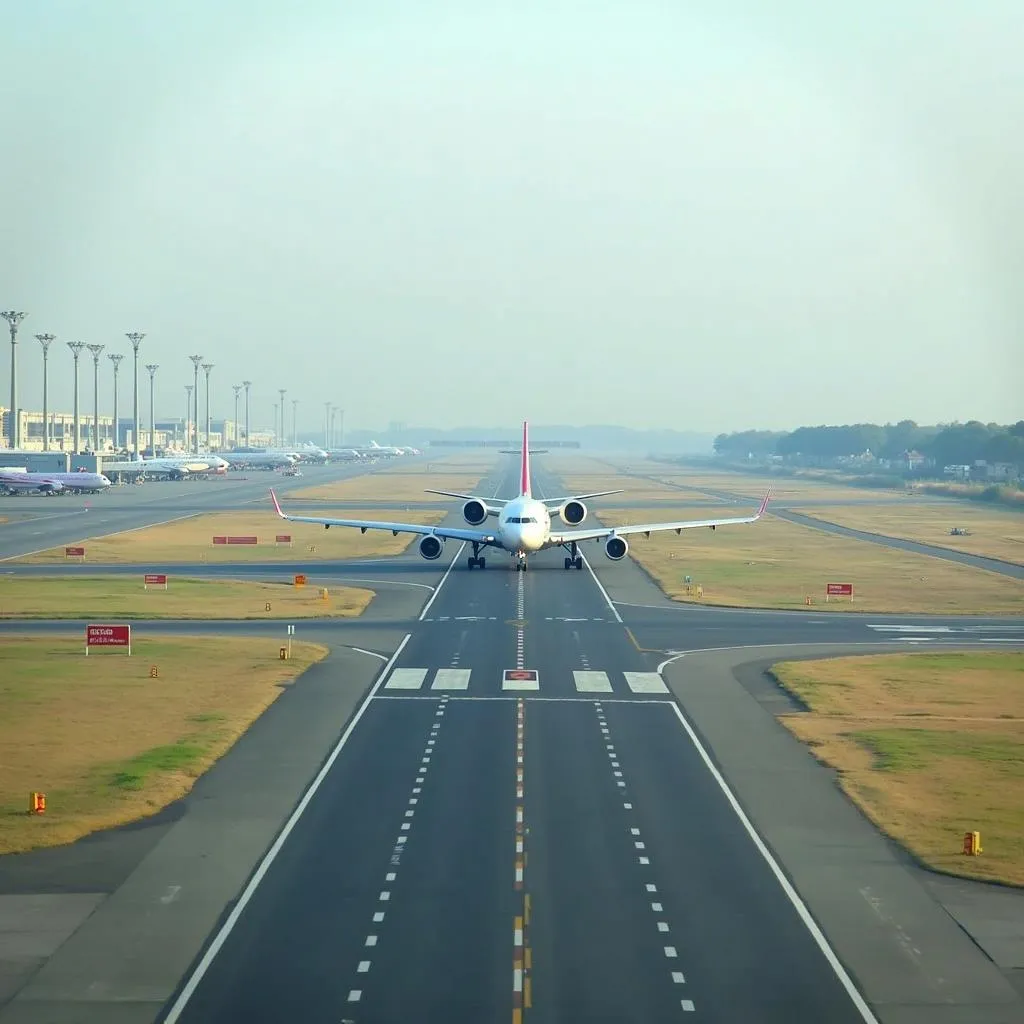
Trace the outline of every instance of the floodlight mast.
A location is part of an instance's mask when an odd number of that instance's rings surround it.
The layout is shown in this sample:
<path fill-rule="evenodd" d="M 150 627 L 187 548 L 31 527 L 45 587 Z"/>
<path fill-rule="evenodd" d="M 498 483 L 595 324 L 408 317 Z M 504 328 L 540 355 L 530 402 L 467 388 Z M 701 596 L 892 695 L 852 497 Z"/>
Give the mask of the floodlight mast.
<path fill-rule="evenodd" d="M 106 345 L 98 344 L 90 344 L 86 346 L 92 355 L 94 362 L 94 410 L 93 443 L 92 449 L 94 454 L 98 453 L 99 449 L 99 425 L 98 374 L 99 358 Z"/>
<path fill-rule="evenodd" d="M 115 452 L 120 452 L 120 443 L 118 409 L 118 376 L 119 366 L 124 357 L 122 353 L 108 353 L 108 358 L 111 362 L 113 370 L 113 447 Z"/>
<path fill-rule="evenodd" d="M 146 364 L 146 370 L 148 371 L 150 380 L 150 441 L 149 448 L 152 458 L 156 458 L 155 439 L 154 391 L 155 372 L 159 369 L 159 364 Z"/>
<path fill-rule="evenodd" d="M 50 345 L 55 339 L 55 335 L 47 333 L 35 335 L 36 340 L 40 343 L 43 355 L 43 409 L 44 431 L 44 451 L 49 451 L 50 433 L 48 413 L 48 352 Z"/>
<path fill-rule="evenodd" d="M 242 388 L 242 384 L 231 385 L 234 393 L 234 407 L 233 430 L 233 447 L 238 447 L 238 419 L 239 399 Z"/>
<path fill-rule="evenodd" d="M 194 389 L 193 397 L 194 405 L 194 431 L 193 454 L 198 455 L 199 453 L 198 407 L 199 395 L 199 370 L 204 357 L 198 354 L 193 354 L 188 357 L 193 364 L 194 368 L 194 381 L 193 385 Z"/>
<path fill-rule="evenodd" d="M 210 363 L 203 363 L 202 367 L 205 373 L 206 399 L 206 448 L 207 452 L 211 451 L 210 435 L 211 431 L 210 402 L 210 372 L 214 368 L 214 364 Z"/>
<path fill-rule="evenodd" d="M 8 322 L 11 342 L 11 350 L 9 432 L 9 444 L 12 449 L 17 449 L 20 445 L 20 419 L 17 406 L 17 334 L 20 323 L 27 316 L 26 312 L 9 310 L 0 312 L 1 316 Z"/>
<path fill-rule="evenodd" d="M 133 347 L 133 437 L 134 461 L 140 461 L 139 435 L 140 431 L 138 394 L 138 357 L 139 347 L 142 341 L 146 336 L 144 332 L 128 332 L 126 335 Z"/>
<path fill-rule="evenodd" d="M 80 422 L 79 399 L 79 359 L 81 351 L 85 348 L 85 343 L 81 341 L 73 341 L 66 343 L 73 354 L 74 365 L 73 406 L 74 428 L 74 453 L 78 455 L 80 447 Z"/>
<path fill-rule="evenodd" d="M 191 451 L 191 446 L 189 428 L 192 412 L 192 397 L 194 385 L 190 384 L 185 384 L 187 402 L 186 405 L 186 417 L 184 423 L 184 447 L 186 452 Z"/>
<path fill-rule="evenodd" d="M 250 447 L 250 390 L 252 385 L 251 381 L 247 380 L 242 382 L 245 390 L 245 441 L 246 447 Z"/>

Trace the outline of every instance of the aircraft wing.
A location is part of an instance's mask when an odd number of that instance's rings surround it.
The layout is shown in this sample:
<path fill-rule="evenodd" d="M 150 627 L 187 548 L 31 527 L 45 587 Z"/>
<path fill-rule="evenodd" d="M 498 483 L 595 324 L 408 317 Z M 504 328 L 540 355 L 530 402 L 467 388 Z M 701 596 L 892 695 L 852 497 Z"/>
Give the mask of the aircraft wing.
<path fill-rule="evenodd" d="M 496 509 L 502 507 L 507 503 L 508 499 L 504 499 L 492 498 L 488 499 L 476 495 L 426 488 L 425 493 L 435 494 L 468 500 L 474 500 L 479 501 L 486 506 L 494 505 Z"/>
<path fill-rule="evenodd" d="M 612 490 L 573 495 L 557 498 L 547 498 L 543 499 L 543 503 L 551 510 L 557 509 L 569 501 L 574 500 L 580 501 L 614 494 L 623 493 L 622 488 L 617 490 Z"/>
<path fill-rule="evenodd" d="M 496 535 L 479 530 L 372 520 L 362 520 L 320 517 L 293 516 L 282 511 L 275 493 L 272 489 L 270 492 L 276 511 L 280 518 L 290 521 L 322 525 L 326 528 L 337 526 L 359 528 L 363 534 L 369 529 L 387 530 L 396 535 L 400 533 L 409 533 L 421 535 L 432 535 L 445 539 L 452 539 L 491 545 L 497 540 Z"/>
<path fill-rule="evenodd" d="M 714 529 L 720 526 L 725 526 L 752 523 L 762 518 L 766 510 L 771 493 L 769 490 L 756 513 L 748 516 L 701 520 L 692 520 L 620 526 L 568 531 L 551 534 L 551 540 L 556 544 L 604 538 L 616 535 L 647 534 L 673 529 L 678 535 L 683 529 L 709 528 Z"/>

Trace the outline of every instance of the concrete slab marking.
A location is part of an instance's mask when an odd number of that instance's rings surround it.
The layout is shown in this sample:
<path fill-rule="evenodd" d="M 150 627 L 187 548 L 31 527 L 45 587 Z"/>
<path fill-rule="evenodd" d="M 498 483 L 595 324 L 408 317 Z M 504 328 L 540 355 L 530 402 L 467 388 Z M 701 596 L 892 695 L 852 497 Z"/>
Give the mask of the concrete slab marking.
<path fill-rule="evenodd" d="M 612 686 L 607 673 L 599 671 L 573 671 L 575 687 L 578 692 L 612 692 Z"/>
<path fill-rule="evenodd" d="M 630 690 L 635 693 L 650 694 L 668 694 L 668 688 L 658 672 L 624 672 L 624 676 Z"/>
<path fill-rule="evenodd" d="M 469 685 L 471 670 L 467 669 L 439 669 L 436 673 L 434 680 L 431 686 L 431 690 L 467 690 Z"/>
<path fill-rule="evenodd" d="M 383 689 L 417 690 L 421 688 L 428 672 L 427 668 L 398 668 L 393 670 L 388 680 Z"/>

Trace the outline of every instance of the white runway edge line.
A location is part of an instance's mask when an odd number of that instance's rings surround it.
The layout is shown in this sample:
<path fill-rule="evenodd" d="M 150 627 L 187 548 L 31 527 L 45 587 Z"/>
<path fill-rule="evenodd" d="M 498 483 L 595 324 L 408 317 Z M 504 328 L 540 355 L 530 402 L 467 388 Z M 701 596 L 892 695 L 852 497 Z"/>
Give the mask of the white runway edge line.
<path fill-rule="evenodd" d="M 413 635 L 406 634 L 391 657 L 383 667 L 374 684 L 359 706 L 346 729 L 252 876 L 234 907 L 182 989 L 162 1024 L 176 1024 L 198 986 L 231 933 L 258 887 L 304 812 L 326 777 L 392 667 Z"/>
<path fill-rule="evenodd" d="M 580 551 L 579 553 L 583 560 L 583 562 L 607 604 L 616 621 L 620 624 L 624 622 L 607 592 L 597 577 L 587 557 Z"/>
<path fill-rule="evenodd" d="M 783 872 L 765 843 L 745 813 L 722 775 L 715 765 L 679 706 L 673 702 L 672 707 L 682 726 L 701 758 L 719 786 L 750 838 L 764 859 L 803 923 L 820 949 L 856 1008 L 865 1024 L 879 1024 L 878 1020 L 856 987 L 798 893 Z"/>
<path fill-rule="evenodd" d="M 418 617 L 418 621 L 423 621 L 427 615 L 432 605 L 437 598 L 454 567 L 466 546 L 467 541 L 462 543 L 452 560 L 448 568 Z"/>

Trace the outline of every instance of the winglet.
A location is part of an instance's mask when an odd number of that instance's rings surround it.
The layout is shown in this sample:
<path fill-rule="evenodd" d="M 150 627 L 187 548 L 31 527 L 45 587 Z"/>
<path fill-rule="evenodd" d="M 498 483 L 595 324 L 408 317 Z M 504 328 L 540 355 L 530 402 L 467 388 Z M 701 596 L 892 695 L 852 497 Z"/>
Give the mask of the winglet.
<path fill-rule="evenodd" d="M 757 513 L 757 517 L 759 518 L 763 516 L 765 512 L 772 494 L 772 489 L 769 487 Z"/>
<path fill-rule="evenodd" d="M 270 494 L 276 511 L 279 517 L 286 518 L 280 506 L 274 490 L 270 489 Z"/>

